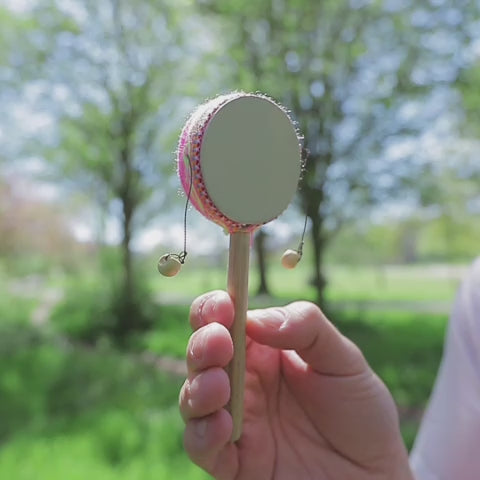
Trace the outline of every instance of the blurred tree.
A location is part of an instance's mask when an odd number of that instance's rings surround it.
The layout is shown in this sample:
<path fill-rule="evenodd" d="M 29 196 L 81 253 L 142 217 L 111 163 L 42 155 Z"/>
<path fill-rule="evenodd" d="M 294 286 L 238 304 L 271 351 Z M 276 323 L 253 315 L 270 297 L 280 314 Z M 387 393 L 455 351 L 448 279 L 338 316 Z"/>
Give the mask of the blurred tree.
<path fill-rule="evenodd" d="M 461 132 L 465 140 L 466 148 L 462 153 L 462 161 L 457 164 L 457 171 L 459 176 L 470 181 L 476 185 L 476 195 L 471 197 L 471 202 L 476 204 L 476 212 L 480 213 L 480 164 L 478 161 L 478 149 L 480 144 L 480 53 L 478 50 L 478 38 L 476 43 L 472 42 L 477 48 L 476 52 L 473 56 L 470 67 L 464 70 L 460 76 L 456 85 L 460 95 L 462 109 L 464 113 L 460 127 Z M 477 17 L 477 26 L 480 21 L 480 8 L 479 6 Z"/>
<path fill-rule="evenodd" d="M 475 224 L 480 213 L 480 171 L 477 158 L 477 149 L 461 148 L 463 142 L 459 142 L 444 152 L 446 160 L 428 166 L 418 178 L 418 186 L 420 194 L 420 208 L 416 213 L 418 230 L 426 231 L 421 247 L 423 255 L 427 255 L 436 260 L 451 261 L 468 260 L 479 253 L 479 249 L 472 248 L 472 242 L 476 236 Z M 469 235 L 473 235 L 473 239 L 468 239 Z"/>
<path fill-rule="evenodd" d="M 305 137 L 304 145 L 310 152 L 300 193 L 301 205 L 311 221 L 311 235 L 314 252 L 314 269 L 313 282 L 317 290 L 317 301 L 322 304 L 325 281 L 322 270 L 325 249 L 332 237 L 345 222 L 365 214 L 365 209 L 402 192 L 405 178 L 414 178 L 416 167 L 404 159 L 400 162 L 386 161 L 382 155 L 386 138 L 392 145 L 394 137 L 408 137 L 427 125 L 429 117 L 439 114 L 430 109 L 421 109 L 419 100 L 433 91 L 432 86 L 448 84 L 454 80 L 459 64 L 451 59 L 462 40 L 459 30 L 462 20 L 461 7 L 443 7 L 432 2 L 375 2 L 359 0 L 328 0 L 317 2 L 306 0 L 262 0 L 247 4 L 233 0 L 202 0 L 201 4 L 206 12 L 217 15 L 224 26 L 223 32 L 228 58 L 225 62 L 234 72 L 232 82 L 237 88 L 265 91 L 291 108 Z M 407 100 L 413 101 L 418 114 L 414 118 L 405 111 Z M 438 47 L 439 39 L 446 41 Z M 463 1 L 466 6 L 473 2 Z"/>
<path fill-rule="evenodd" d="M 122 253 L 122 279 L 117 301 L 118 319 L 113 331 L 121 340 L 130 332 L 147 324 L 149 319 L 142 316 L 142 306 L 136 291 L 141 278 L 135 278 L 132 249 L 132 241 L 135 233 L 158 207 L 164 202 L 169 184 L 165 177 L 173 172 L 171 153 L 178 127 L 172 128 L 171 121 L 177 114 L 181 87 L 187 91 L 193 85 L 183 80 L 191 78 L 190 72 L 198 66 L 197 47 L 186 43 L 187 28 L 180 15 L 187 2 L 135 0 L 127 2 L 119 0 L 100 2 L 93 0 L 74 0 L 70 2 L 41 0 L 31 10 L 33 26 L 26 36 L 26 40 L 15 54 L 15 62 L 21 69 L 27 90 L 35 90 L 38 106 L 54 118 L 58 127 L 49 138 L 38 138 L 32 153 L 41 152 L 48 160 L 56 176 L 72 189 L 86 192 L 105 212 L 118 218 Z M 184 55 L 192 55 L 191 61 L 185 62 Z"/>
<path fill-rule="evenodd" d="M 75 240 L 70 232 L 65 211 L 41 199 L 26 194 L 24 186 L 20 180 L 11 176 L 6 180 L 0 179 L 0 258 L 9 271 L 16 274 L 40 272 L 45 272 L 52 268 L 62 267 L 66 269 L 72 268 L 75 263 L 87 257 L 87 245 L 81 245 Z"/>
<path fill-rule="evenodd" d="M 268 284 L 267 275 L 266 257 L 267 253 L 265 246 L 265 242 L 267 238 L 267 235 L 261 227 L 255 234 L 254 242 L 258 268 L 259 278 L 259 284 L 257 290 L 257 295 L 270 295 L 270 289 Z"/>
<path fill-rule="evenodd" d="M 472 46 L 467 52 L 470 61 L 469 67 L 462 71 L 456 83 L 457 90 L 460 95 L 460 101 L 463 112 L 463 121 L 461 126 L 463 134 L 469 137 L 473 137 L 479 140 L 480 134 L 480 92 L 479 88 L 480 84 L 480 52 L 478 46 L 478 39 L 473 32 L 471 34 Z M 480 21 L 480 7 L 477 7 L 475 19 L 477 20 L 476 26 Z"/>

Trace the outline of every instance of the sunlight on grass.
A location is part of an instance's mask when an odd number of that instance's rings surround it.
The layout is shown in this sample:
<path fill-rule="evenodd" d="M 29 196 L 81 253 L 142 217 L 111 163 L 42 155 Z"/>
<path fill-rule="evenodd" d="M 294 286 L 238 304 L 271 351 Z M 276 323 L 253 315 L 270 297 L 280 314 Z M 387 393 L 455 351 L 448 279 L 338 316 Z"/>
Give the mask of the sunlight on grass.
<path fill-rule="evenodd" d="M 172 434 L 171 425 L 166 425 L 156 443 L 149 446 L 145 449 L 139 448 L 134 454 L 126 448 L 117 447 L 120 442 L 128 445 L 128 432 L 117 431 L 117 435 L 126 435 L 127 440 L 121 437 L 104 440 L 94 432 L 68 432 L 62 435 L 35 436 L 37 435 L 19 436 L 9 441 L 0 453 L 0 478 L 20 480 L 46 479 L 51 480 L 125 480 L 129 479 L 156 480 L 169 480 L 173 478 L 181 478 L 187 480 L 198 480 L 210 478 L 191 463 L 184 454 L 179 454 L 179 449 L 173 453 L 164 450 Z M 121 461 L 111 461 L 104 449 L 118 449 L 118 455 L 122 455 Z M 102 441 L 112 443 L 106 447 Z M 176 425 L 176 430 L 180 431 L 180 425 Z"/>
<path fill-rule="evenodd" d="M 0 342 L 0 417 L 0 440 L 3 444 L 0 454 L 0 478 L 20 480 L 49 479 L 99 479 L 159 479 L 182 478 L 194 480 L 208 478 L 190 463 L 183 450 L 182 440 L 183 424 L 176 405 L 179 391 L 183 379 L 169 375 L 144 362 L 141 356 L 119 352 L 105 344 L 95 348 L 73 345 L 52 334 L 44 334 L 32 328 L 12 330 L 2 327 L 2 338 L 8 337 L 10 342 Z"/>
<path fill-rule="evenodd" d="M 364 267 L 328 266 L 327 271 L 328 284 L 326 294 L 328 300 L 337 302 L 346 301 L 434 301 L 451 302 L 458 287 L 460 274 L 454 269 L 449 273 L 448 267 L 442 268 L 416 266 Z M 152 274 L 150 282 L 153 291 L 156 291 L 162 300 L 177 302 L 192 299 L 206 291 L 226 288 L 226 268 L 198 268 L 191 265 L 188 270 L 184 270 L 176 277 L 167 279 Z M 310 269 L 308 264 L 302 262 L 295 270 L 286 270 L 276 263 L 272 263 L 269 268 L 269 282 L 273 296 L 294 299 L 315 299 L 315 291 L 309 283 Z M 258 284 L 256 272 L 252 268 L 250 283 L 250 293 L 255 294 Z"/>

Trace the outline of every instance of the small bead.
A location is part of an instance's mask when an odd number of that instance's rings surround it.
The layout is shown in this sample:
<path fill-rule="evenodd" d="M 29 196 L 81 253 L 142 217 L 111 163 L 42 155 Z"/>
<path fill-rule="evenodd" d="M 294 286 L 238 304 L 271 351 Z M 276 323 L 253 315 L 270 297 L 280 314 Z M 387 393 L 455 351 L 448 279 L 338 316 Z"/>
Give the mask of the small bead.
<path fill-rule="evenodd" d="M 181 268 L 181 264 L 179 260 L 175 257 L 170 254 L 164 254 L 160 259 L 157 266 L 159 273 L 167 277 L 173 277 L 178 273 Z"/>
<path fill-rule="evenodd" d="M 287 249 L 282 256 L 281 261 L 282 265 L 287 269 L 292 269 L 296 267 L 301 258 L 301 256 L 298 251 L 290 249 Z"/>

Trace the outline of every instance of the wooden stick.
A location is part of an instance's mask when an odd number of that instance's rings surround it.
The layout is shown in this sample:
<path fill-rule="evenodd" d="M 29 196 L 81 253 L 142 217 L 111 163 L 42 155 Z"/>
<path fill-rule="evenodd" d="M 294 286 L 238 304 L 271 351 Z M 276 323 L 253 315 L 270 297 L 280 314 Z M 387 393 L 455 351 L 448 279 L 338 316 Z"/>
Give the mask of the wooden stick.
<path fill-rule="evenodd" d="M 250 240 L 250 233 L 238 232 L 230 235 L 229 261 L 228 268 L 228 292 L 234 303 L 234 322 L 230 330 L 234 348 L 234 356 L 228 368 L 231 388 L 231 395 L 229 409 L 233 419 L 233 430 L 231 439 L 233 443 L 241 437 L 244 405 L 244 383 L 245 373 L 246 339 L 245 327 L 248 304 L 248 283 Z"/>

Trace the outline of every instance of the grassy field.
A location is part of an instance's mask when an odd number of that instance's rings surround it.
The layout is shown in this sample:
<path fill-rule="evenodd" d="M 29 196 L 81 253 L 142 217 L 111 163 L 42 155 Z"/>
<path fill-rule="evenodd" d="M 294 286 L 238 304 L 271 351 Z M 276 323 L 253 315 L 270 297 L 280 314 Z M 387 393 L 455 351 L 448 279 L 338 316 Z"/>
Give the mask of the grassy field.
<path fill-rule="evenodd" d="M 59 332 L 54 320 L 40 327 L 31 324 L 32 313 L 38 306 L 38 298 L 21 295 L 17 291 L 1 298 L 0 349 L 0 477 L 11 480 L 63 479 L 121 480 L 181 478 L 187 480 L 204 479 L 208 477 L 189 462 L 182 449 L 182 425 L 176 406 L 178 391 L 183 380 L 180 376 L 166 373 L 146 360 L 142 352 L 182 359 L 189 334 L 187 301 L 203 291 L 224 286 L 225 272 L 220 270 L 198 271 L 192 270 L 172 280 L 153 278 L 151 283 L 165 303 L 158 305 L 155 328 L 137 339 L 135 352 L 118 352 L 106 339 L 88 346 L 69 341 Z M 435 275 L 418 268 L 390 270 L 338 268 L 331 271 L 328 297 L 331 302 L 330 316 L 342 331 L 360 345 L 370 363 L 392 391 L 399 408 L 405 442 L 411 446 L 440 361 L 447 314 L 415 309 L 423 304 L 450 303 L 458 282 L 451 276 Z M 278 269 L 272 277 L 272 287 L 278 299 L 252 299 L 252 306 L 298 298 L 310 298 L 314 294 L 306 284 L 307 272 L 303 270 L 288 272 Z M 72 312 L 72 318 L 82 318 L 82 312 Z M 81 298 L 74 308 L 83 309 Z"/>
<path fill-rule="evenodd" d="M 85 479 L 100 480 L 169 479 L 173 478 L 206 479 L 206 475 L 189 462 L 182 449 L 182 422 L 178 415 L 176 403 L 182 378 L 161 371 L 138 355 L 117 352 L 107 343 L 91 347 L 75 345 L 52 333 L 27 326 L 22 327 L 2 326 L 0 348 L 0 478 L 15 480 L 66 480 Z"/>
<path fill-rule="evenodd" d="M 373 267 L 332 266 L 327 268 L 328 283 L 326 295 L 329 302 L 354 302 L 451 302 L 465 269 L 461 266 L 395 266 Z M 187 265 L 177 277 L 165 278 L 153 273 L 150 280 L 153 290 L 159 292 L 160 297 L 166 301 L 194 297 L 202 292 L 215 289 L 225 289 L 226 281 L 226 265 L 219 268 L 211 267 L 207 269 L 193 268 Z M 269 284 L 274 297 L 282 299 L 315 299 L 315 291 L 309 284 L 310 272 L 308 263 L 301 262 L 295 270 L 285 270 L 276 262 L 269 265 Z M 251 271 L 250 292 L 254 294 L 258 285 L 256 271 Z"/>

